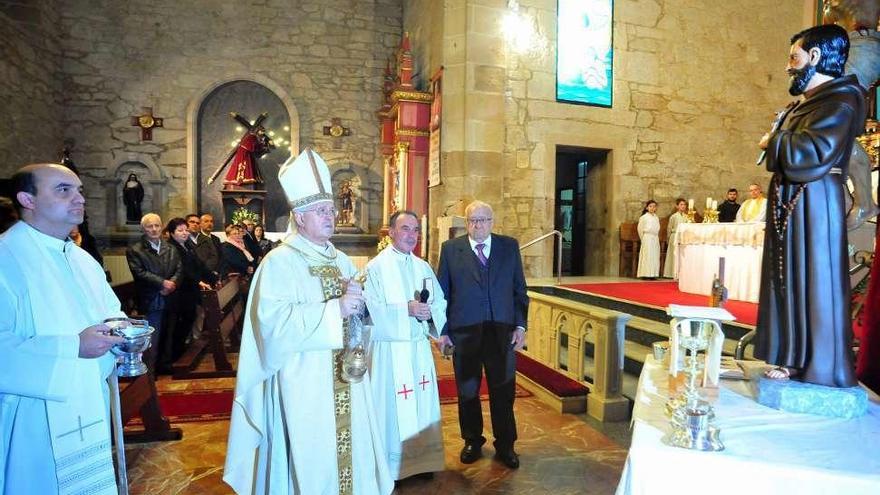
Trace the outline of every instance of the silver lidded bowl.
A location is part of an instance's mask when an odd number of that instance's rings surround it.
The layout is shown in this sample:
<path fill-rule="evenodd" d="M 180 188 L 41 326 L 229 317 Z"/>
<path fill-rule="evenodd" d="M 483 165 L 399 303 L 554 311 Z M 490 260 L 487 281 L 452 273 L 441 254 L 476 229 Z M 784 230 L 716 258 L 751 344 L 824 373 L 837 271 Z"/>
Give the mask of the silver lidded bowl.
<path fill-rule="evenodd" d="M 117 369 L 117 375 L 123 377 L 134 377 L 142 375 L 148 371 L 148 367 L 142 360 L 142 354 L 151 346 L 151 337 L 155 330 L 146 320 L 140 320 L 121 317 L 109 318 L 103 322 L 111 329 L 111 334 L 123 338 L 124 342 L 113 346 L 110 351 L 120 359 Z"/>

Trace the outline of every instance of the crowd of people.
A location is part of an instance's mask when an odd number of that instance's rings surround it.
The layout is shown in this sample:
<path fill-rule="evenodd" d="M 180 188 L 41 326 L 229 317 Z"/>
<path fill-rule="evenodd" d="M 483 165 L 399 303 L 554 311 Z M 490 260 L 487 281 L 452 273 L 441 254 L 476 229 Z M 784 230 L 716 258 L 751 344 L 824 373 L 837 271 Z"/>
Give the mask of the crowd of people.
<path fill-rule="evenodd" d="M 152 350 L 147 353 L 148 364 L 159 374 L 170 373 L 174 362 L 184 354 L 187 342 L 199 336 L 200 290 L 211 290 L 222 280 L 234 274 L 249 279 L 261 261 L 275 245 L 265 238 L 262 226 L 249 221 L 241 224 L 230 224 L 225 227 L 226 239 L 223 243 L 213 232 L 214 220 L 211 214 L 189 214 L 185 218 L 174 217 L 165 226 L 157 213 L 146 213 L 139 221 L 143 232 L 141 239 L 127 249 L 126 256 L 134 281 L 137 294 L 137 309 L 154 329 Z"/>
<path fill-rule="evenodd" d="M 637 230 L 641 244 L 636 277 L 646 279 L 655 279 L 661 276 L 660 220 L 657 215 L 658 203 L 652 199 L 646 202 L 638 222 Z M 738 203 L 738 191 L 735 187 L 728 189 L 725 200 L 717 206 L 718 223 L 739 223 L 762 222 L 766 221 L 767 201 L 759 184 L 751 183 L 748 188 L 749 196 L 742 204 Z M 676 246 L 674 239 L 679 225 L 688 222 L 688 202 L 683 198 L 676 198 L 674 211 L 669 217 L 667 225 L 667 249 L 662 274 L 663 278 L 676 278 Z"/>

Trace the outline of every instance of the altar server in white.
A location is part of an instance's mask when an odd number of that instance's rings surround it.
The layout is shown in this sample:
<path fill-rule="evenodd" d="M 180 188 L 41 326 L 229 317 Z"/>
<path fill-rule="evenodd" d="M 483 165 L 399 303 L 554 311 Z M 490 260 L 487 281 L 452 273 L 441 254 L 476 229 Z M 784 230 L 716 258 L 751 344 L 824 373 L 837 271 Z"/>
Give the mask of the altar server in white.
<path fill-rule="evenodd" d="M 649 200 L 646 204 L 642 215 L 639 220 L 637 228 L 641 243 L 637 273 L 637 277 L 642 278 L 655 278 L 659 275 L 660 255 L 659 233 L 660 225 L 658 217 L 656 216 L 657 204 L 655 200 Z"/>
<path fill-rule="evenodd" d="M 444 469 L 444 455 L 437 379 L 429 338 L 439 336 L 436 329 L 442 329 L 446 320 L 446 300 L 435 275 L 429 264 L 412 253 L 420 237 L 420 222 L 414 212 L 404 210 L 394 213 L 389 220 L 392 243 L 369 263 L 365 294 L 367 305 L 374 324 L 371 334 L 373 344 L 370 371 L 373 397 L 391 476 L 398 480 L 417 475 L 427 476 Z"/>
<path fill-rule="evenodd" d="M 13 177 L 13 191 L 22 219 L 0 237 L 0 418 L 0 494 L 117 494 L 117 488 L 111 454 L 110 426 L 107 378 L 113 370 L 115 359 L 108 349 L 123 339 L 107 335 L 110 329 L 102 323 L 105 318 L 124 315 L 100 265 L 67 236 L 72 228 L 83 221 L 85 203 L 80 179 L 68 168 L 53 163 L 24 166 Z"/>
<path fill-rule="evenodd" d="M 328 167 L 318 154 L 308 148 L 295 159 L 289 159 L 279 170 L 279 179 L 292 210 L 291 227 L 296 230 L 267 255 L 254 275 L 246 310 L 226 460 L 223 479 L 239 494 L 323 494 L 389 494 L 393 489 L 379 435 L 368 375 L 358 384 L 341 381 L 341 357 L 348 326 L 346 319 L 364 305 L 361 285 L 352 280 L 356 271 L 350 259 L 329 242 L 336 219 Z"/>
<path fill-rule="evenodd" d="M 687 223 L 687 201 L 683 198 L 676 199 L 676 210 L 669 218 L 667 226 L 667 249 L 663 273 L 664 278 L 678 279 L 678 270 L 676 265 L 677 235 L 678 226 L 683 223 Z"/>

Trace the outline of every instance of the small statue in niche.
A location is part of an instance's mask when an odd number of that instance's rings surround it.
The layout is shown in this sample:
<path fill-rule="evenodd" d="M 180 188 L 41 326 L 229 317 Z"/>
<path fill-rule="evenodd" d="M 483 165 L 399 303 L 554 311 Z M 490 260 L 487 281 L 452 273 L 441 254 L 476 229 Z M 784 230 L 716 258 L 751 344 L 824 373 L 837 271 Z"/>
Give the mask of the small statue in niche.
<path fill-rule="evenodd" d="M 131 173 L 123 186 L 122 194 L 123 198 L 123 202 L 126 208 L 126 223 L 135 225 L 139 224 L 142 216 L 142 204 L 144 197 L 144 190 L 135 173 Z"/>
<path fill-rule="evenodd" d="M 356 195 L 350 180 L 344 180 L 340 186 L 340 191 L 337 196 L 340 201 L 340 214 L 337 223 L 338 225 L 349 226 L 354 226 L 354 206 Z"/>

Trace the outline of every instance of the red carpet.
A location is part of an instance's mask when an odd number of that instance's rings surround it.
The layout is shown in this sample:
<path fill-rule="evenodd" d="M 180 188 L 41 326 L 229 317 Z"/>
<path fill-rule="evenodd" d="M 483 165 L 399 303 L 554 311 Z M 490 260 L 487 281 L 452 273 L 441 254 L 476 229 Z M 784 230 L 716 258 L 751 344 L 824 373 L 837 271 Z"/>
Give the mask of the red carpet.
<path fill-rule="evenodd" d="M 680 292 L 677 287 L 677 282 L 624 282 L 589 284 L 565 284 L 561 286 L 567 288 L 602 296 L 607 296 L 639 304 L 656 306 L 664 309 L 670 304 L 701 306 L 708 305 L 709 296 L 698 295 Z M 757 322 L 757 304 L 739 301 L 728 301 L 723 307 L 736 317 L 736 321 L 743 324 L 754 326 Z"/>
<path fill-rule="evenodd" d="M 234 390 L 226 388 L 216 389 L 195 390 L 187 391 L 164 391 L 159 393 L 159 399 L 160 407 L 165 417 L 172 423 L 203 422 L 222 420 L 229 420 L 231 413 Z M 125 426 L 137 426 L 142 425 L 141 417 L 133 417 Z"/>
<path fill-rule="evenodd" d="M 457 393 L 454 375 L 442 375 L 438 377 L 438 388 L 441 404 L 448 404 L 457 403 Z M 528 397 L 533 394 L 523 388 L 519 384 L 515 384 L 515 397 Z M 480 400 L 488 400 L 488 392 L 487 385 L 484 375 L 480 389 Z"/>

